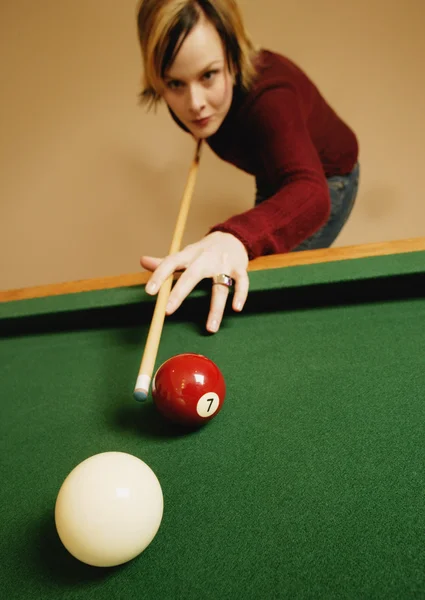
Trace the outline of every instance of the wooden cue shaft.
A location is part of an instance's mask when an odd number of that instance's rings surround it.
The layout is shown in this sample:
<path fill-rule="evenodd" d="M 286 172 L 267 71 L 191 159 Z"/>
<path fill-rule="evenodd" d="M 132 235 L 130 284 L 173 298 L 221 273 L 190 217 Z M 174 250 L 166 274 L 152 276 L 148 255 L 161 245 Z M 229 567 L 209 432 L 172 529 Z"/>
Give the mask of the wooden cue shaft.
<path fill-rule="evenodd" d="M 134 396 L 136 400 L 141 401 L 145 400 L 148 394 L 158 350 L 165 317 L 166 307 L 171 289 L 173 280 L 173 274 L 168 277 L 159 290 L 146 344 L 137 379 L 134 391 Z M 184 192 L 169 251 L 170 255 L 179 251 L 180 249 L 190 205 L 196 180 L 200 158 L 202 140 L 199 140 L 196 146 L 195 155 L 191 165 Z"/>

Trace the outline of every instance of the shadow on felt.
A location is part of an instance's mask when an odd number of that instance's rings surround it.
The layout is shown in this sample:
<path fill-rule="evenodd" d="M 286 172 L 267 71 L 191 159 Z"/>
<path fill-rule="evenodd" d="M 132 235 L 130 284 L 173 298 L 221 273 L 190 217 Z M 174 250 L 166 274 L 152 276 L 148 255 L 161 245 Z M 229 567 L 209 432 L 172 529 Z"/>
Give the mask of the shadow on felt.
<path fill-rule="evenodd" d="M 125 402 L 114 408 L 111 414 L 111 424 L 115 431 L 119 429 L 135 434 L 139 437 L 148 438 L 155 438 L 163 440 L 170 440 L 198 433 L 205 426 L 192 427 L 188 427 L 171 422 L 161 415 L 150 398 L 149 398 L 142 404 L 135 402 L 132 404 Z"/>
<path fill-rule="evenodd" d="M 81 562 L 75 558 L 66 550 L 59 537 L 56 528 L 53 512 L 48 512 L 37 525 L 34 532 L 33 550 L 34 558 L 38 568 L 56 582 L 63 585 L 88 584 L 95 582 L 100 582 L 105 580 L 116 572 L 120 571 L 126 567 L 126 564 L 115 567 L 94 567 Z"/>

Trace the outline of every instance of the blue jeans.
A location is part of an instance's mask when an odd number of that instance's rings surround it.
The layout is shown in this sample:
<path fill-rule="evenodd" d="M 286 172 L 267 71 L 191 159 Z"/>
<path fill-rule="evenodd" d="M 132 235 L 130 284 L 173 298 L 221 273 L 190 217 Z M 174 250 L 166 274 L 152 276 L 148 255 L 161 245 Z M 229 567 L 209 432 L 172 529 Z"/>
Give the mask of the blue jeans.
<path fill-rule="evenodd" d="M 347 175 L 340 175 L 331 177 L 327 179 L 331 205 L 331 211 L 328 221 L 317 231 L 298 246 L 292 250 L 292 252 L 330 247 L 336 239 L 346 223 L 352 211 L 356 198 L 358 190 L 360 169 L 358 162 L 352 172 Z M 266 199 L 257 189 L 255 204 L 258 204 Z"/>

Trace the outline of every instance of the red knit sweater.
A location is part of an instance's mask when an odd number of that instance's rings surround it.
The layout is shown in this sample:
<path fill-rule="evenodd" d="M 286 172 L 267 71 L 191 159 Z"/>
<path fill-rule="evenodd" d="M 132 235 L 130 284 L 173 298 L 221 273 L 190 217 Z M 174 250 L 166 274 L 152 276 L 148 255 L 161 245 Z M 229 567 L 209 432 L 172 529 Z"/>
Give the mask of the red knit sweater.
<path fill-rule="evenodd" d="M 207 139 L 207 143 L 220 158 L 254 176 L 260 189 L 268 190 L 268 200 L 213 227 L 210 231 L 230 232 L 244 243 L 250 259 L 262 255 L 289 252 L 310 236 L 327 221 L 330 211 L 330 200 L 326 177 L 350 172 L 358 160 L 358 145 L 356 136 L 329 105 L 306 74 L 288 58 L 263 49 L 259 58 L 257 80 L 248 94 L 235 93 L 231 108 L 217 133 Z"/>

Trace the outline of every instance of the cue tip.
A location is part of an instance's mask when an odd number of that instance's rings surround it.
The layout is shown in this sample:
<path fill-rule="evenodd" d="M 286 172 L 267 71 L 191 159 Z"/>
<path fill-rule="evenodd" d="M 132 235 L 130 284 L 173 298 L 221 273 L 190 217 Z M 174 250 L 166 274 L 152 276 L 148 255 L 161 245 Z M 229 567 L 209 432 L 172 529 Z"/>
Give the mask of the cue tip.
<path fill-rule="evenodd" d="M 141 402 L 145 401 L 146 400 L 148 395 L 146 390 L 136 389 L 133 394 L 134 397 L 136 401 Z"/>
<path fill-rule="evenodd" d="M 150 375 L 140 374 L 137 379 L 135 388 L 134 393 L 134 397 L 138 402 L 142 402 L 147 399 L 151 381 Z"/>

